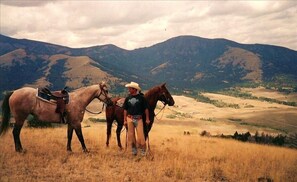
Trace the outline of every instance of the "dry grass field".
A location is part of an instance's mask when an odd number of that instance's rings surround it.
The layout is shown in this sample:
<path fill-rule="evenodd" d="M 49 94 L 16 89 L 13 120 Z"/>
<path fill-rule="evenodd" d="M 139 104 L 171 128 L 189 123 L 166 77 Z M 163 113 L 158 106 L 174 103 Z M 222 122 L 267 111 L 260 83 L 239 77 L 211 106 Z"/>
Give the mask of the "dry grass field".
<path fill-rule="evenodd" d="M 206 138 L 195 135 L 186 136 L 182 134 L 183 127 L 156 124 L 153 129 L 150 136 L 150 144 L 154 159 L 150 157 L 132 157 L 129 151 L 119 151 L 116 145 L 114 134 L 111 141 L 112 143 L 109 148 L 105 148 L 105 131 L 106 127 L 104 123 L 97 123 L 83 129 L 84 134 L 87 147 L 90 149 L 90 153 L 84 154 L 76 137 L 73 140 L 73 153 L 66 153 L 66 127 L 46 129 L 34 129 L 24 128 L 21 135 L 23 146 L 27 151 L 21 154 L 14 152 L 14 146 L 11 132 L 1 138 L 0 159 L 0 181 L 256 181 L 261 177 L 272 179 L 275 181 L 297 181 L 297 151 L 292 149 L 244 143 L 231 140 L 222 139 Z M 122 138 L 125 143 L 125 134 L 123 133 Z"/>
<path fill-rule="evenodd" d="M 98 115 L 86 114 L 82 124 L 85 141 L 90 153 L 83 153 L 79 142 L 75 134 L 72 143 L 73 153 L 66 152 L 67 133 L 67 127 L 41 129 L 24 127 L 21 133 L 22 144 L 26 152 L 21 154 L 14 151 L 13 137 L 10 129 L 7 134 L 0 138 L 0 181 L 107 181 L 219 181 L 257 181 L 261 178 L 270 179 L 276 182 L 297 182 L 297 150 L 287 148 L 241 142 L 229 139 L 224 139 L 200 136 L 201 131 L 205 130 L 213 134 L 232 134 L 236 131 L 241 132 L 249 131 L 253 133 L 256 131 L 273 133 L 288 132 L 296 132 L 297 109 L 294 107 L 254 100 L 243 99 L 217 94 L 204 93 L 207 97 L 227 103 L 238 104 L 240 108 L 219 108 L 209 104 L 198 102 L 191 98 L 180 96 L 174 96 L 176 103 L 174 107 L 167 107 L 158 114 L 149 138 L 152 155 L 146 157 L 132 156 L 130 151 L 121 151 L 117 148 L 115 134 L 115 124 L 113 128 L 110 148 L 105 147 L 106 135 L 106 123 L 93 123 L 87 119 L 92 118 L 99 118 L 104 119 L 104 113 Z M 89 106 L 90 110 L 97 111 L 101 109 L 100 103 L 93 103 Z M 125 130 L 121 136 L 123 145 L 125 145 Z M 184 135 L 184 131 L 189 131 L 191 135 Z M 281 96 L 270 94 L 271 97 Z M 255 94 L 261 94 L 259 90 Z M 156 111 L 161 108 L 161 104 Z"/>

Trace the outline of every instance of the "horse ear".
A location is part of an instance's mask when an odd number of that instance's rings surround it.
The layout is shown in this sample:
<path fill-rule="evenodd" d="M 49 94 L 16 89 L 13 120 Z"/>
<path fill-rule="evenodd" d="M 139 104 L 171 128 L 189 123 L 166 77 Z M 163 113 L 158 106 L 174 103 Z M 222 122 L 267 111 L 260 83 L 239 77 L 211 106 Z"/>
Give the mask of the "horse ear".
<path fill-rule="evenodd" d="M 160 86 L 164 87 L 166 84 L 167 83 L 164 83 Z"/>
<path fill-rule="evenodd" d="M 98 85 L 105 85 L 105 82 L 104 81 L 100 81 L 102 82 Z"/>

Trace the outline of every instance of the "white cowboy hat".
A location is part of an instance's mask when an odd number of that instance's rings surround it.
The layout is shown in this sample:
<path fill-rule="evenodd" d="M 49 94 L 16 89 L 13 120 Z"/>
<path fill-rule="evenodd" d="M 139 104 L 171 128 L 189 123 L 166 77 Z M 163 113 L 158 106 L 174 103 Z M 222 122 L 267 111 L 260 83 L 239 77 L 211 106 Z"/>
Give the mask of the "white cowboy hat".
<path fill-rule="evenodd" d="M 125 87 L 130 88 L 128 87 L 133 88 L 134 88 L 138 90 L 139 91 L 141 91 L 141 88 L 140 88 L 138 83 L 134 82 L 131 82 L 125 85 Z"/>

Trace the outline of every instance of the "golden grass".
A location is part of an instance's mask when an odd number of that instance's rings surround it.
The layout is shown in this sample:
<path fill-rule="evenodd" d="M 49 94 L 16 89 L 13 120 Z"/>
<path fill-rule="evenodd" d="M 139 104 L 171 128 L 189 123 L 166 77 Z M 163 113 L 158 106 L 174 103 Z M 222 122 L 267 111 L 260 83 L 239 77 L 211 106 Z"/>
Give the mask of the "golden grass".
<path fill-rule="evenodd" d="M 166 107 L 163 116 L 163 120 L 171 120 L 178 123 L 187 123 L 191 122 L 193 126 L 197 126 L 203 130 L 209 131 L 207 127 L 220 127 L 220 129 L 211 131 L 210 132 L 214 134 L 233 134 L 236 130 L 240 132 L 245 132 L 249 131 L 255 133 L 256 131 L 268 133 L 279 133 L 283 131 L 296 133 L 297 129 L 296 121 L 297 113 L 296 107 L 283 105 L 275 103 L 271 103 L 257 100 L 237 98 L 235 97 L 219 94 L 209 93 L 203 93 L 203 95 L 213 100 L 217 100 L 229 104 L 235 104 L 239 106 L 239 108 L 224 107 L 220 108 L 208 103 L 197 102 L 195 99 L 183 96 L 173 96 L 176 104 L 172 107 Z M 240 122 L 233 122 L 229 119 L 240 120 Z M 211 118 L 212 122 L 206 122 L 206 120 Z M 245 125 L 241 125 L 240 123 L 246 123 Z M 157 108 L 156 113 L 159 112 Z M 253 107 L 246 107 L 251 106 Z"/>
<path fill-rule="evenodd" d="M 266 89 L 263 87 L 258 87 L 256 88 L 242 88 L 240 89 L 244 92 L 247 92 L 253 95 L 253 96 L 260 97 L 264 97 L 278 100 L 283 101 L 297 102 L 297 93 L 289 93 L 289 94 L 278 92 L 274 90 Z"/>
<path fill-rule="evenodd" d="M 83 128 L 86 145 L 90 149 L 90 153 L 85 154 L 81 150 L 80 144 L 75 134 L 72 143 L 73 153 L 66 153 L 66 127 L 45 129 L 35 129 L 23 128 L 21 135 L 23 147 L 27 149 L 26 153 L 21 154 L 14 152 L 14 145 L 11 130 L 4 136 L 0 138 L 1 145 L 0 150 L 0 181 L 256 181 L 260 177 L 268 177 L 276 181 L 297 181 L 297 151 L 291 149 L 244 143 L 231 140 L 199 137 L 198 133 L 185 136 L 183 133 L 183 127 L 156 123 L 153 128 L 150 134 L 150 139 L 151 149 L 154 156 L 154 160 L 149 160 L 150 158 L 133 157 L 128 150 L 126 152 L 118 150 L 115 139 L 115 131 L 112 132 L 111 145 L 109 148 L 105 148 L 106 132 L 106 127 L 105 123 L 91 123 L 91 127 Z M 122 134 L 122 143 L 125 144 L 125 131 Z"/>
<path fill-rule="evenodd" d="M 114 129 L 113 128 L 110 148 L 105 148 L 106 132 L 106 123 L 93 123 L 86 121 L 90 117 L 105 119 L 104 113 L 98 115 L 86 114 L 82 126 L 91 126 L 83 129 L 86 144 L 91 153 L 86 154 L 82 152 L 80 144 L 74 133 L 72 144 L 73 153 L 66 153 L 67 131 L 66 125 L 60 128 L 38 129 L 22 128 L 21 139 L 23 146 L 28 152 L 21 154 L 15 152 L 13 138 L 11 130 L 4 136 L 0 138 L 0 181 L 107 181 L 256 181 L 261 177 L 266 177 L 275 181 L 297 181 L 297 150 L 285 148 L 253 144 L 224 139 L 200 137 L 199 133 L 204 130 L 208 131 L 212 134 L 233 134 L 237 129 L 238 133 L 249 131 L 253 132 L 267 129 L 246 125 L 239 125 L 234 122 L 230 122 L 230 118 L 246 122 L 254 121 L 265 125 L 280 122 L 280 128 L 296 131 L 296 108 L 277 104 L 245 99 L 234 98 L 229 96 L 207 93 L 208 97 L 228 103 L 234 103 L 240 105 L 240 109 L 228 108 L 218 108 L 210 104 L 197 102 L 193 99 L 182 96 L 174 96 L 176 103 L 174 107 L 168 107 L 158 115 L 150 135 L 150 142 L 154 160 L 149 158 L 132 157 L 129 151 L 119 151 L 116 142 Z M 102 104 L 95 101 L 88 108 L 93 111 L 101 110 Z M 125 145 L 125 132 L 122 132 L 122 144 Z M 176 118 L 172 119 L 166 116 L 179 113 Z M 190 131 L 192 135 L 183 135 L 184 131 Z M 157 106 L 156 113 L 158 113 L 161 106 Z M 254 105 L 250 108 L 244 107 L 246 105 Z"/>

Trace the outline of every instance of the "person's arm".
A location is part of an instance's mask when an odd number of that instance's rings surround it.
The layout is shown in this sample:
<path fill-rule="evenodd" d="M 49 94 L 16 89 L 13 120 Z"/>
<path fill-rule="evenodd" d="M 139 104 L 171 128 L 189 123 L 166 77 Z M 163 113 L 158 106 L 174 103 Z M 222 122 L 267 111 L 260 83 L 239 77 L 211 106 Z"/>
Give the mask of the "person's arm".
<path fill-rule="evenodd" d="M 148 110 L 149 106 L 148 103 L 144 96 L 141 98 L 143 98 L 143 102 L 145 110 L 144 109 L 146 118 L 146 124 L 149 124 L 150 123 L 149 112 L 149 108 Z"/>

